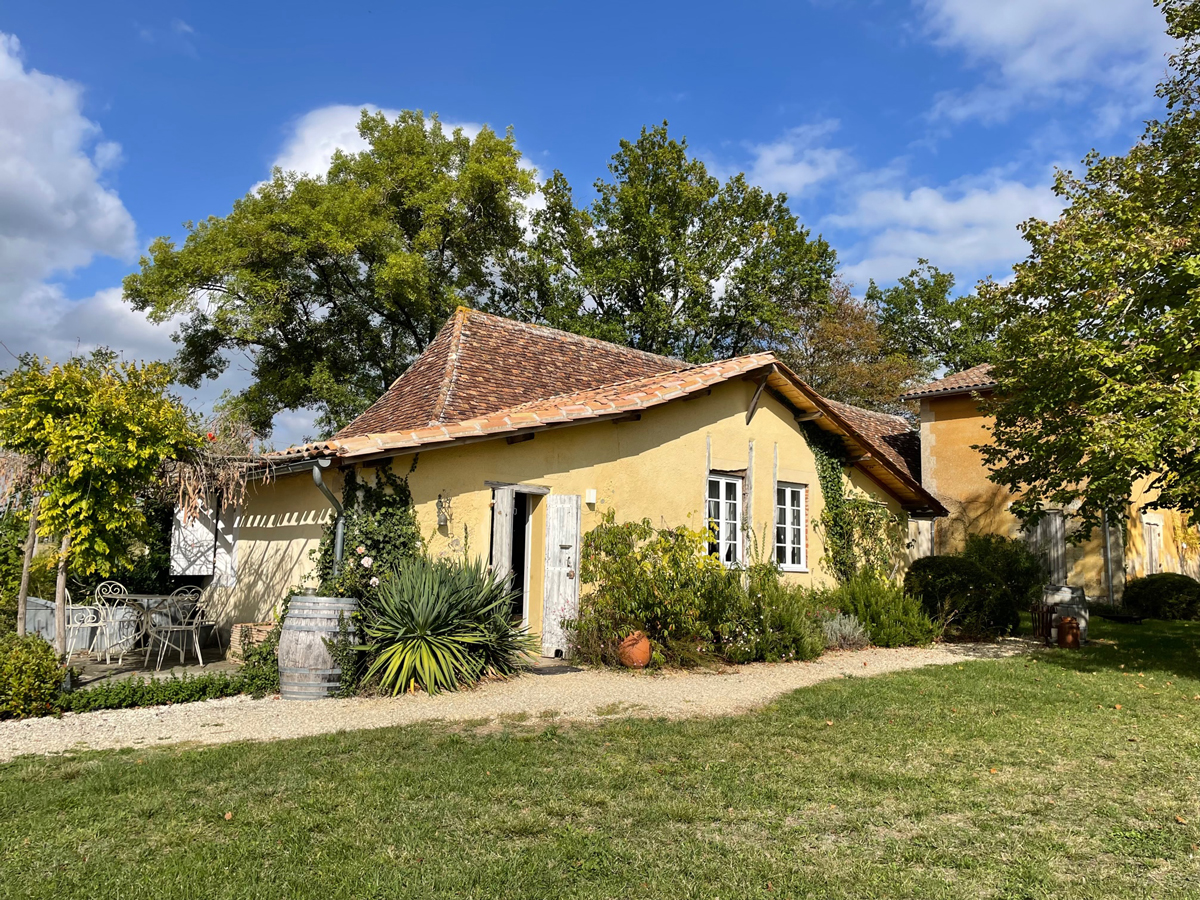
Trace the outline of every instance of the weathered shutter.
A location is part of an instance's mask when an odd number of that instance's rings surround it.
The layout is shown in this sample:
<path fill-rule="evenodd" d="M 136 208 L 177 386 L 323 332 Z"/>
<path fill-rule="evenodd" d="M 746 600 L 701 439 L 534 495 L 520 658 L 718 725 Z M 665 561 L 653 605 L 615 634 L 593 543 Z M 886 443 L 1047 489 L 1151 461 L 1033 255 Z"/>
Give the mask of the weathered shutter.
<path fill-rule="evenodd" d="M 581 520 L 581 495 L 551 494 L 546 497 L 547 532 L 546 539 L 545 587 L 542 622 L 542 654 L 549 657 L 570 655 L 570 646 L 561 622 L 578 617 L 579 606 L 579 563 Z"/>
<path fill-rule="evenodd" d="M 189 522 L 185 522 L 183 509 L 176 509 L 172 529 L 170 574 L 177 576 L 204 576 L 214 574 L 214 551 L 216 543 L 216 526 L 213 510 L 205 506 L 200 509 L 196 517 Z"/>
<path fill-rule="evenodd" d="M 1056 585 L 1067 585 L 1066 547 L 1064 515 L 1061 510 L 1051 510 L 1045 519 L 1046 525 L 1048 559 L 1050 582 Z"/>
<path fill-rule="evenodd" d="M 494 489 L 491 555 L 493 572 L 500 576 L 508 576 L 511 570 L 511 563 L 513 536 L 513 515 L 515 507 L 515 487 L 500 487 Z"/>

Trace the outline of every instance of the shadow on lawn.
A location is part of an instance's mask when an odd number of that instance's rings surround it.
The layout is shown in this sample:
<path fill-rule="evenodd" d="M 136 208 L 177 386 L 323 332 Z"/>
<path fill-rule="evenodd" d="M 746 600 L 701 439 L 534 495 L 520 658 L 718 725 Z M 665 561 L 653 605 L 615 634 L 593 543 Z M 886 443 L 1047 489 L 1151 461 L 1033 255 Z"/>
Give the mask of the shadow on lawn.
<path fill-rule="evenodd" d="M 1150 672 L 1200 680 L 1200 622 L 1173 622 L 1146 620 L 1140 625 L 1120 624 L 1094 618 L 1090 623 L 1090 644 L 1077 651 L 1050 649 L 1040 658 L 1045 662 L 1070 670 L 1083 672 L 1114 671 Z"/>

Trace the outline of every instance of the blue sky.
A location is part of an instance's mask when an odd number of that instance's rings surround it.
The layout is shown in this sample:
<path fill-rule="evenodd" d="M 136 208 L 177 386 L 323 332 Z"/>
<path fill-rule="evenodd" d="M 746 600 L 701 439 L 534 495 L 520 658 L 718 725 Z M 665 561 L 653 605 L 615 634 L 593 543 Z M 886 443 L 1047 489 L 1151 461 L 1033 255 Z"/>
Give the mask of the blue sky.
<path fill-rule="evenodd" d="M 1030 216 L 1052 217 L 1058 208 L 1049 188 L 1055 165 L 1076 167 L 1086 151 L 1124 152 L 1156 109 L 1152 93 L 1170 48 L 1151 0 L 800 0 L 790 3 L 427 4 L 210 3 L 9 4 L 0 8 L 0 340 L 9 348 L 57 357 L 104 342 L 136 357 L 169 357 L 171 325 L 151 326 L 121 303 L 118 284 L 154 236 L 183 234 L 182 221 L 223 214 L 276 164 L 318 170 L 334 146 L 353 146 L 358 107 L 421 108 L 451 123 L 514 128 L 518 145 L 543 176 L 561 168 L 583 199 L 621 139 L 664 119 L 716 173 L 740 172 L 773 191 L 785 191 L 801 221 L 834 244 L 848 280 L 890 282 L 924 255 L 968 285 L 987 274 L 1003 278 L 1024 252 L 1015 224 Z M 301 414 L 280 419 L 276 441 L 303 434 L 308 418 Z M 204 404 L 223 386 L 214 385 L 188 399 Z M 235 364 L 224 386 L 245 377 Z"/>

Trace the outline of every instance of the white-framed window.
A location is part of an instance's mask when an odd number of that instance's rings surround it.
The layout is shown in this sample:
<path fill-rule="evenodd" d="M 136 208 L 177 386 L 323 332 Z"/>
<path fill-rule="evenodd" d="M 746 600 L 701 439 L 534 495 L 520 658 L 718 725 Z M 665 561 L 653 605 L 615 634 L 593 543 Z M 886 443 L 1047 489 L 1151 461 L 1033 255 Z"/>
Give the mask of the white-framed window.
<path fill-rule="evenodd" d="M 715 539 L 710 541 L 709 553 L 717 556 L 728 567 L 742 562 L 741 539 L 742 479 L 736 476 L 710 475 L 708 479 L 707 498 L 707 513 L 708 523 Z"/>
<path fill-rule="evenodd" d="M 806 485 L 779 483 L 776 487 L 775 512 L 775 561 L 783 570 L 802 571 L 807 570 Z"/>

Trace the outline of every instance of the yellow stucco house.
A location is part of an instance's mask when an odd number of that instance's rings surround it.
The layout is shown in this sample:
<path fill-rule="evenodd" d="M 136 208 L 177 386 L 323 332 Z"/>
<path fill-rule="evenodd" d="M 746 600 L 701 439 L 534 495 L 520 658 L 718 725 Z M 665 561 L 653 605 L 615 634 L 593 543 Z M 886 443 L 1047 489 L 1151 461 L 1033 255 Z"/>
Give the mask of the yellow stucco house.
<path fill-rule="evenodd" d="M 270 478 L 251 484 L 243 505 L 176 532 L 177 574 L 205 575 L 222 623 L 263 620 L 291 587 L 312 582 L 312 553 L 334 512 L 314 481 L 313 469 L 337 498 L 345 471 L 352 467 L 366 480 L 381 466 L 408 477 L 418 519 L 430 553 L 484 555 L 522 589 L 522 614 L 550 657 L 567 649 L 558 623 L 578 604 L 580 539 L 611 509 L 620 521 L 647 517 L 657 524 L 716 524 L 715 550 L 726 562 L 745 561 L 756 551 L 777 560 L 789 579 L 807 583 L 827 581 L 820 533 L 812 526 L 824 507 L 813 455 L 801 429 L 806 422 L 839 436 L 849 461 L 844 473 L 847 485 L 892 510 L 909 514 L 914 556 L 927 551 L 932 519 L 945 509 L 922 485 L 917 436 L 907 421 L 823 399 L 769 352 L 698 365 L 460 308 L 416 362 L 357 420 L 329 440 L 289 449 L 272 457 Z"/>
<path fill-rule="evenodd" d="M 956 553 L 971 533 L 1024 536 L 1020 522 L 1011 511 L 1012 493 L 991 481 L 978 446 L 991 443 L 990 419 L 979 405 L 997 387 L 988 365 L 981 365 L 909 390 L 902 398 L 920 402 L 920 469 L 923 485 L 949 512 L 935 523 L 933 553 Z M 1125 521 L 1108 523 L 1107 531 L 1098 529 L 1078 544 L 1066 540 L 1079 525 L 1071 520 L 1070 510 L 1052 510 L 1029 538 L 1046 555 L 1051 583 L 1082 588 L 1089 599 L 1121 598 L 1126 580 L 1158 572 L 1177 572 L 1200 577 L 1200 558 L 1187 544 L 1184 525 L 1177 513 L 1147 508 L 1154 496 L 1139 487 L 1131 499 Z"/>

